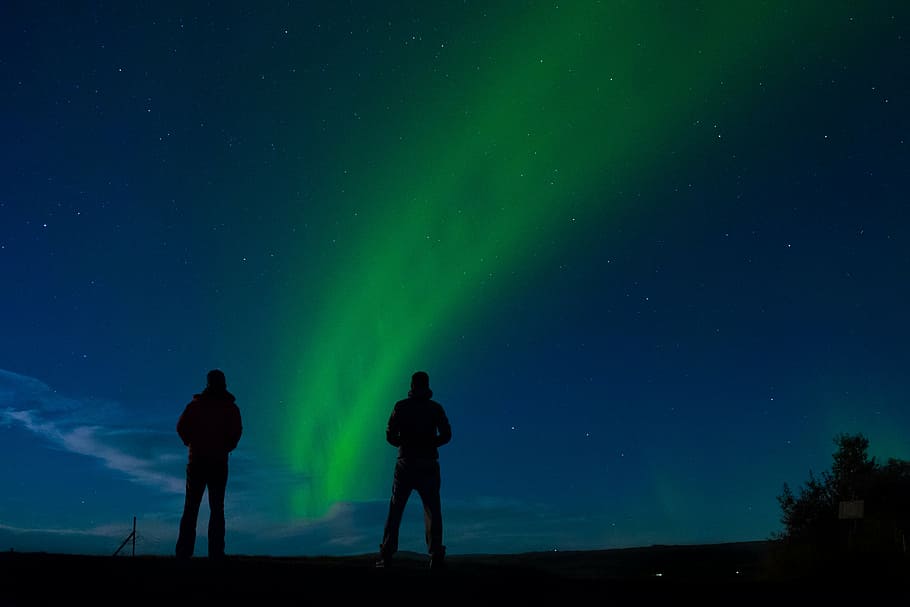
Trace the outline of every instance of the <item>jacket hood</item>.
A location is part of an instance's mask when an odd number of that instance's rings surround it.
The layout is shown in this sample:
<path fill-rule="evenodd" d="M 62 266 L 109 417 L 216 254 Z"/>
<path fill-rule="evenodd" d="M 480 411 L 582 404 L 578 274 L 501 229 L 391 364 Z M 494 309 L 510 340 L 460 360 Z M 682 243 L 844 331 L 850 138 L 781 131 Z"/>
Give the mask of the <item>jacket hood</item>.
<path fill-rule="evenodd" d="M 218 401 L 230 403 L 234 403 L 236 400 L 235 396 L 227 390 L 214 390 L 207 388 L 202 393 L 194 394 L 193 399 L 195 401 L 200 401 L 204 400 L 209 401 Z"/>
<path fill-rule="evenodd" d="M 422 399 L 428 399 L 432 398 L 433 394 L 432 390 L 429 388 L 412 388 L 407 395 L 411 398 Z"/>

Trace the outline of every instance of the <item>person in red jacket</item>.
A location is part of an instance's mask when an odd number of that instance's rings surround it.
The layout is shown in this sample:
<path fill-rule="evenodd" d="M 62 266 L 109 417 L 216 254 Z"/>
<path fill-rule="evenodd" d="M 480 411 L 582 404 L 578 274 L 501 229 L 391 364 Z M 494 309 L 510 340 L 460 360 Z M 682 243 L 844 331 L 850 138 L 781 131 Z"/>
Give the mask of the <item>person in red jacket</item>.
<path fill-rule="evenodd" d="M 222 559 L 225 554 L 225 531 L 224 502 L 228 472 L 228 455 L 238 445 L 242 432 L 241 415 L 234 396 L 226 389 L 226 378 L 222 371 L 215 369 L 207 373 L 207 387 L 186 406 L 177 424 L 177 432 L 185 445 L 190 448 L 186 473 L 186 492 L 184 509 L 180 524 L 178 540 L 176 546 L 176 556 L 181 559 L 188 559 L 193 555 L 198 515 L 203 494 L 207 487 L 210 512 L 208 528 L 208 555 L 210 559 Z"/>
<path fill-rule="evenodd" d="M 440 469 L 438 461 L 438 447 L 447 444 L 451 439 L 452 433 L 449 421 L 442 406 L 432 399 L 433 393 L 429 386 L 429 375 L 422 371 L 412 374 L 411 387 L 407 398 L 396 403 L 389 419 L 386 432 L 386 441 L 399 450 L 393 477 L 392 494 L 376 567 L 387 567 L 398 548 L 399 530 L 405 506 L 412 491 L 417 491 L 423 503 L 426 541 L 430 558 L 430 567 L 434 569 L 444 567 L 445 547 L 442 543 L 442 520 L 440 494 Z"/>

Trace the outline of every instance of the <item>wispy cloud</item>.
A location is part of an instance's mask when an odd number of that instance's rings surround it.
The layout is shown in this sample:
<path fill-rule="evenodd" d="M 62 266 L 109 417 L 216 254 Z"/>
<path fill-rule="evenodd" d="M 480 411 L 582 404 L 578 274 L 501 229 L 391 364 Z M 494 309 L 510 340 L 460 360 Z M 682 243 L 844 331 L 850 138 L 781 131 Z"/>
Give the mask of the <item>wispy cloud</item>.
<path fill-rule="evenodd" d="M 129 534 L 131 530 L 130 520 L 83 527 L 61 528 L 57 527 L 17 526 L 0 523 L 0 546 L 23 551 L 45 551 L 84 554 L 111 554 Z M 141 554 L 167 554 L 173 550 L 176 522 L 151 518 L 141 519 L 137 528 L 137 552 Z"/>
<path fill-rule="evenodd" d="M 124 527 L 111 524 L 100 525 L 87 528 L 61 528 L 39 527 L 19 527 L 0 523 L 0 531 L 7 532 L 13 534 L 34 534 L 58 536 L 78 536 L 111 538 L 124 536 Z"/>
<path fill-rule="evenodd" d="M 55 447 L 71 453 L 100 460 L 107 468 L 124 474 L 133 481 L 171 493 L 183 493 L 185 481 L 168 471 L 168 463 L 180 457 L 179 451 L 172 446 L 173 437 L 159 430 L 140 427 L 128 428 L 104 424 L 102 420 L 116 420 L 120 414 L 115 404 L 84 400 L 63 396 L 39 380 L 0 369 L 0 423 L 7 426 L 17 425 L 42 438 Z M 145 445 L 142 453 L 136 453 L 138 445 Z"/>
<path fill-rule="evenodd" d="M 115 403 L 62 396 L 42 381 L 0 369 L 0 427 L 20 428 L 43 440 L 43 445 L 78 457 L 93 458 L 121 478 L 160 492 L 160 499 L 142 502 L 147 509 L 137 511 L 143 553 L 167 554 L 173 551 L 185 482 L 180 468 L 187 456 L 169 423 L 145 418 Z M 368 501 L 336 503 L 322 518 L 300 519 L 289 513 L 287 496 L 294 487 L 307 488 L 308 479 L 248 443 L 232 457 L 226 505 L 229 549 L 236 553 L 284 555 L 344 555 L 368 553 L 377 551 L 388 507 L 387 498 Z M 651 540 L 648 522 L 616 518 L 616 514 L 572 515 L 548 505 L 492 496 L 479 496 L 450 500 L 443 497 L 445 540 L 452 553 L 531 551 L 553 549 L 580 549 L 641 544 Z M 17 528 L 8 521 L 0 525 L 0 542 L 9 541 L 11 546 L 95 553 L 109 552 L 128 531 L 126 523 L 94 524 L 105 519 L 105 513 L 87 511 L 85 518 L 71 517 L 64 528 L 56 527 L 57 518 L 25 517 Z M 409 503 L 401 529 L 401 550 L 424 551 L 423 512 L 416 493 Z M 201 522 L 199 540 L 205 537 L 205 526 Z"/>
<path fill-rule="evenodd" d="M 628 531 L 618 532 L 607 516 L 568 515 L 549 505 L 489 496 L 463 500 L 443 500 L 445 540 L 451 554 L 519 552 L 594 549 L 655 543 L 651 536 L 631 535 Z M 288 555 L 347 555 L 375 553 L 378 549 L 388 508 L 386 500 L 335 503 L 325 516 L 315 519 L 266 519 L 250 511 L 231 517 L 230 525 L 236 541 L 234 545 L 259 554 Z M 401 527 L 400 549 L 418 552 L 425 552 L 423 512 L 419 497 L 415 493 L 409 502 Z"/>

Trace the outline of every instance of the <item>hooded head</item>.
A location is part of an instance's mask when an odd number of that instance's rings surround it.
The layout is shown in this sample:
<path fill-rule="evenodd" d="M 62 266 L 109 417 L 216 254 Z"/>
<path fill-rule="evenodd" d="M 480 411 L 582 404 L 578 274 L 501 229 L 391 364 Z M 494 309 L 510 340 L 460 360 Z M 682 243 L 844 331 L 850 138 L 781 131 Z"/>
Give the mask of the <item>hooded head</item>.
<path fill-rule="evenodd" d="M 207 380 L 206 391 L 214 391 L 221 392 L 226 391 L 226 379 L 224 374 L 221 370 L 213 369 L 207 373 Z"/>
<path fill-rule="evenodd" d="M 418 371 L 413 374 L 411 380 L 411 389 L 409 393 L 409 397 L 424 398 L 431 398 L 433 393 L 429 386 L 429 377 L 427 373 L 423 371 Z"/>

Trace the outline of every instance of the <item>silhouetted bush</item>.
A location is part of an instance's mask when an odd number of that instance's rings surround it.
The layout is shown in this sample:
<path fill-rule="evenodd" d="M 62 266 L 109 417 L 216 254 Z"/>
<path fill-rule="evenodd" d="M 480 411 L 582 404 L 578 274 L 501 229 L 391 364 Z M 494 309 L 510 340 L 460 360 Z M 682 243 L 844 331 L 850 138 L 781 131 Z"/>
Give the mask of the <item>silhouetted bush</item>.
<path fill-rule="evenodd" d="M 907 549 L 907 534 L 910 524 L 910 462 L 891 458 L 884 466 L 868 456 L 869 441 L 861 434 L 852 435 L 842 434 L 835 438 L 836 449 L 831 470 L 823 472 L 820 478 L 810 472 L 809 478 L 796 495 L 785 482 L 782 492 L 777 498 L 782 511 L 781 521 L 785 529 L 777 537 L 789 546 L 798 545 L 828 556 L 847 553 L 905 554 Z M 840 503 L 863 500 L 863 513 L 861 519 L 840 519 L 839 514 Z"/>

